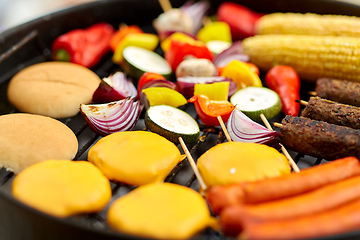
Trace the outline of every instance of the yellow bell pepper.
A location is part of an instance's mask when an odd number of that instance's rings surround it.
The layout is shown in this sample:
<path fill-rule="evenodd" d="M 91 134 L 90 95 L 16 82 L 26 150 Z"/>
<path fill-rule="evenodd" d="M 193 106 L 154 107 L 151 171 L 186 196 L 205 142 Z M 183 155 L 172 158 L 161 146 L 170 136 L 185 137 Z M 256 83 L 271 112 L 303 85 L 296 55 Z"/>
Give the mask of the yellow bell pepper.
<path fill-rule="evenodd" d="M 164 53 L 168 51 L 170 47 L 170 44 L 172 40 L 175 40 L 188 43 L 196 43 L 197 40 L 196 40 L 188 35 L 180 32 L 176 32 L 172 34 L 163 41 L 162 41 L 160 45 Z"/>
<path fill-rule="evenodd" d="M 117 46 L 114 52 L 113 57 L 112 59 L 114 63 L 120 64 L 123 60 L 123 51 L 126 47 L 131 46 L 135 46 L 147 49 L 147 50 L 154 51 L 157 46 L 158 46 L 159 40 L 158 36 L 154 34 L 146 33 L 132 33 L 134 34 L 129 34 L 124 37 Z"/>
<path fill-rule="evenodd" d="M 237 87 L 238 90 L 246 87 L 251 86 L 262 87 L 262 83 L 258 75 L 251 70 L 247 63 L 243 62 L 239 60 L 232 60 L 231 62 L 222 69 L 220 76 L 224 76 L 225 77 L 230 78 L 236 83 Z"/>
<path fill-rule="evenodd" d="M 202 42 L 206 43 L 212 40 L 219 40 L 227 42 L 232 43 L 231 31 L 229 26 L 227 23 L 219 21 L 215 21 L 217 22 L 212 22 L 206 25 L 199 30 L 196 36 L 198 40 L 202 41 Z"/>
<path fill-rule="evenodd" d="M 165 87 L 152 87 L 144 89 L 142 91 L 146 96 L 149 102 L 150 106 L 159 105 L 167 105 L 175 107 L 178 107 L 187 104 L 187 100 L 182 94 L 177 91 L 176 90 Z"/>
<path fill-rule="evenodd" d="M 203 95 L 207 96 L 210 100 L 221 101 L 227 101 L 228 99 L 228 95 L 230 83 L 228 82 L 214 82 L 216 83 L 202 84 L 195 84 L 194 89 L 194 95 Z"/>

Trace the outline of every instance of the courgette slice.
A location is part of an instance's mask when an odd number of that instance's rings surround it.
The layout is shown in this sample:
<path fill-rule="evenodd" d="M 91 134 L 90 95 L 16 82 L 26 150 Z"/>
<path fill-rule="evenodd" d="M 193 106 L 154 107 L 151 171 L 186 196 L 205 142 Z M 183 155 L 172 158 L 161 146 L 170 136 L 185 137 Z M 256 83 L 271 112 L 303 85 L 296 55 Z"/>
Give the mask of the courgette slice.
<path fill-rule="evenodd" d="M 262 112 L 267 119 L 271 119 L 280 113 L 282 108 L 281 100 L 276 92 L 268 88 L 264 87 L 250 87 L 252 86 L 241 89 L 234 93 L 232 97 L 230 98 L 230 102 L 233 104 L 246 115 L 253 120 L 257 122 L 262 122 L 260 115 Z"/>
<path fill-rule="evenodd" d="M 169 79 L 171 75 L 172 71 L 170 66 L 164 58 L 158 54 L 152 51 L 142 48 L 134 46 L 127 46 L 123 51 L 123 55 L 124 59 L 121 64 L 121 66 L 126 73 L 131 77 L 135 78 L 136 80 L 140 78 L 145 72 L 150 72 L 157 73 L 162 75 L 166 78 Z"/>
<path fill-rule="evenodd" d="M 178 144 L 179 142 L 178 138 L 182 137 L 185 143 L 189 145 L 194 145 L 198 141 L 200 134 L 200 130 L 199 126 L 195 120 L 186 112 L 174 107 L 166 105 L 157 105 L 155 106 L 151 106 L 147 111 L 145 117 L 145 124 L 147 128 L 151 131 L 160 135 L 166 138 L 170 141 Z"/>

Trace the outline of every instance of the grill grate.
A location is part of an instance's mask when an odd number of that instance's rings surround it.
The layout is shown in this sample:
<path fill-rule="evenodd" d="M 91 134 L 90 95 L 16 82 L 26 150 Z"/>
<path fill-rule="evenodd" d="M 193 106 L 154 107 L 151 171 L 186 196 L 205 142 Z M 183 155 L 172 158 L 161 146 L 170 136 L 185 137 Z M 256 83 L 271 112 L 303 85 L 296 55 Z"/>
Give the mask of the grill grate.
<path fill-rule="evenodd" d="M 89 148 L 101 138 L 89 129 L 80 113 L 72 118 L 58 119 L 73 130 L 78 139 L 79 145 L 78 152 L 74 160 L 86 160 Z M 201 135 L 200 140 L 190 151 L 195 160 L 212 146 L 225 141 L 225 136 L 220 128 L 208 128 L 200 123 Z M 45 45 L 38 35 L 38 31 L 34 30 L 28 34 L 5 53 L 0 56 L 0 64 L 16 52 L 21 50 L 26 44 L 35 44 L 41 55 L 38 59 L 43 59 L 39 61 L 49 60 L 50 55 L 50 51 Z M 180 184 L 194 189 L 199 191 L 199 185 L 189 163 L 186 159 L 177 165 L 175 169 L 169 174 L 165 181 Z M 88 214 L 71 217 L 67 220 L 76 225 L 80 225 L 90 229 L 97 229 L 103 231 L 110 231 L 106 224 L 105 217 L 107 209 L 97 214 Z M 119 67 L 113 64 L 109 54 L 93 71 L 101 77 L 106 77 L 117 71 L 122 71 Z M 3 168 L 0 171 L 0 190 L 11 195 L 11 184 L 15 174 Z M 321 163 L 322 159 L 315 159 L 289 151 L 294 158 L 295 162 L 302 168 Z M 114 182 L 111 183 L 113 196 L 111 202 L 119 197 L 124 195 L 134 189 L 134 187 Z M 209 229 L 208 229 L 199 237 L 206 239 L 226 239 L 225 237 Z M 17 111 L 7 101 L 5 96 L 2 103 L 1 114 L 16 113 Z M 0 87 L 0 91 L 6 93 L 7 83 L 15 73 L 2 79 L 2 83 Z M 141 117 L 133 130 L 141 130 L 146 129 L 143 119 Z M 196 112 L 193 106 L 189 106 L 185 109 L 199 122 Z M 28 65 L 22 65 L 23 68 L 34 63 L 29 61 Z M 180 151 L 183 152 L 180 146 L 179 147 Z"/>

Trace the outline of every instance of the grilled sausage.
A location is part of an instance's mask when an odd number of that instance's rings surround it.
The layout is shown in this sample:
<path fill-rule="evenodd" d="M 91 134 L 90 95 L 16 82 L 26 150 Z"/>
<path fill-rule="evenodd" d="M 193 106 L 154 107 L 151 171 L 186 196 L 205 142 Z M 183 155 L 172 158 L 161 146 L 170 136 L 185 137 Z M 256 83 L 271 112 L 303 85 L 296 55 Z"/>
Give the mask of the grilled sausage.
<path fill-rule="evenodd" d="M 251 205 L 247 204 L 241 204 L 227 207 L 220 213 L 220 222 L 225 235 L 230 234 L 238 234 L 248 223 L 271 221 L 284 220 L 322 212 L 330 210 L 360 198 L 360 176 L 351 178 L 332 184 L 323 187 L 307 193 L 297 195 L 293 197 Z"/>
<path fill-rule="evenodd" d="M 316 120 L 322 121 L 338 125 L 345 126 L 357 129 L 360 129 L 360 108 L 335 102 L 317 97 L 311 97 L 303 111 L 302 110 L 301 116 Z"/>
<path fill-rule="evenodd" d="M 282 144 L 288 149 L 307 155 L 328 160 L 332 160 L 349 156 L 354 156 L 358 158 L 360 157 L 360 130 L 353 129 L 348 127 L 331 124 L 321 121 L 313 120 L 302 117 L 295 117 L 287 115 L 282 121 L 282 125 L 280 131 Z"/>
<path fill-rule="evenodd" d="M 244 228 L 242 233 L 238 237 L 239 240 L 255 240 L 259 239 L 263 240 L 274 239 L 280 240 L 285 239 L 296 239 L 313 238 L 333 235 L 352 231 L 360 228 L 360 200 L 358 199 L 350 203 L 343 205 L 337 208 L 319 213 L 290 219 L 260 223 L 247 224 Z"/>
<path fill-rule="evenodd" d="M 317 80 L 315 88 L 316 93 L 319 97 L 331 100 L 337 102 L 351 105 L 360 107 L 360 83 L 347 81 L 343 80 L 339 80 L 326 78 L 321 78 Z"/>
<path fill-rule="evenodd" d="M 213 212 L 218 215 L 227 206 L 237 205 L 245 203 L 248 204 L 252 204 L 279 199 L 305 193 L 328 184 L 334 183 L 351 177 L 360 175 L 360 163 L 358 159 L 354 157 L 346 157 L 304 169 L 298 173 L 294 173 L 274 178 L 253 182 L 235 184 L 229 185 L 217 186 L 210 188 L 206 195 L 206 198 Z"/>

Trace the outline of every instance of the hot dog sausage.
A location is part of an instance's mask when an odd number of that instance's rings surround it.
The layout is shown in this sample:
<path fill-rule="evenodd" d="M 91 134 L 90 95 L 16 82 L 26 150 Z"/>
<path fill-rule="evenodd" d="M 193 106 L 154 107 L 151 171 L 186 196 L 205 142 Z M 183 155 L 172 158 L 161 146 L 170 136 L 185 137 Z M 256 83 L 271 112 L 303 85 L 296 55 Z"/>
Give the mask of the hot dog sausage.
<path fill-rule="evenodd" d="M 207 193 L 206 198 L 212 210 L 215 214 L 219 214 L 225 206 L 236 205 L 242 203 L 246 203 L 251 204 L 283 198 L 307 192 L 325 185 L 333 183 L 353 176 L 360 175 L 360 163 L 358 159 L 354 157 L 347 157 L 305 169 L 298 173 L 293 173 L 275 178 L 268 179 L 261 181 L 235 184 L 224 186 L 216 186 L 210 189 Z"/>
<path fill-rule="evenodd" d="M 316 214 L 309 215 L 296 218 L 260 223 L 252 223 L 245 226 L 243 232 L 238 237 L 239 240 L 271 240 L 275 239 L 279 240 L 286 239 L 299 239 L 320 237 L 333 235 L 351 231 L 360 228 L 360 200 L 358 199 L 350 203 L 343 205 L 338 208 Z"/>

